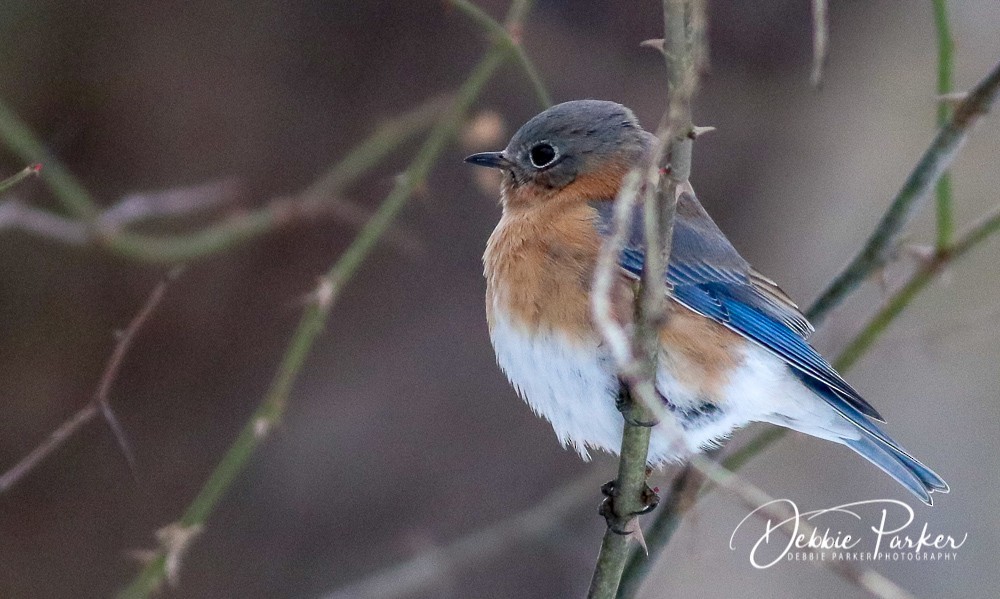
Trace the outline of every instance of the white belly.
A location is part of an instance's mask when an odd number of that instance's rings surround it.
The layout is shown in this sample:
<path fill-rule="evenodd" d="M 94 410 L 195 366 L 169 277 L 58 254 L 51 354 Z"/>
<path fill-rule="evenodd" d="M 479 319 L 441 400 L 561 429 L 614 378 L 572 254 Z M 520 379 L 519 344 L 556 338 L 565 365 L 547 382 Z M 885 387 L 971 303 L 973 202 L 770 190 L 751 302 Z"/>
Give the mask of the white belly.
<path fill-rule="evenodd" d="M 617 453 L 620 448 L 623 420 L 615 405 L 619 384 L 609 357 L 599 348 L 597 338 L 585 344 L 571 344 L 568 339 L 557 333 L 542 333 L 529 336 L 497 313 L 491 332 L 491 338 L 499 364 L 519 394 L 536 413 L 550 422 L 563 446 L 571 445 L 585 459 L 589 459 L 589 449 L 598 449 Z"/>
<path fill-rule="evenodd" d="M 595 338 L 585 343 L 571 343 L 568 338 L 556 333 L 528 334 L 496 313 L 491 338 L 499 364 L 519 394 L 536 413 L 550 422 L 563 446 L 571 446 L 585 459 L 590 459 L 589 450 L 601 450 L 616 454 L 620 451 L 623 420 L 615 405 L 619 383 L 612 360 Z M 717 410 L 708 416 L 695 418 L 683 423 L 684 445 L 690 453 L 714 446 L 737 428 L 754 421 L 765 421 L 798 429 L 816 436 L 832 439 L 851 433 L 845 421 L 796 379 L 782 361 L 765 350 L 751 344 L 727 384 Z M 685 407 L 697 406 L 703 400 L 691 394 L 669 371 L 662 368 L 657 373 L 657 389 L 675 405 Z M 668 437 L 666 427 L 656 426 L 652 430 L 648 461 L 652 466 L 684 458 Z"/>

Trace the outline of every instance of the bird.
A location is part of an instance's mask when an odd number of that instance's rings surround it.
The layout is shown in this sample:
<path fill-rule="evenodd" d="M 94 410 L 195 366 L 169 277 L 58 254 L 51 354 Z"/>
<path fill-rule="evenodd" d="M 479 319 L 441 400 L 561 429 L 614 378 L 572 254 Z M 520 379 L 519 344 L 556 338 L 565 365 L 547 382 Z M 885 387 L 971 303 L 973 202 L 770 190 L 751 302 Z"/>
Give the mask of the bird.
<path fill-rule="evenodd" d="M 487 241 L 483 262 L 489 334 L 499 367 L 532 410 L 551 424 L 560 442 L 589 460 L 591 450 L 619 453 L 624 422 L 619 406 L 621 384 L 615 362 L 595 324 L 590 298 L 600 248 L 611 233 L 614 201 L 629 170 L 650 159 L 658 140 L 642 128 L 632 111 L 613 101 L 574 99 L 551 107 L 525 122 L 503 150 L 472 154 L 465 162 L 501 170 L 501 219 Z M 678 197 L 669 262 L 663 275 L 668 296 L 667 317 L 659 330 L 655 382 L 658 397 L 677 422 L 682 438 L 678 444 L 676 427 L 652 424 L 647 462 L 650 468 L 683 461 L 688 453 L 716 448 L 738 428 L 753 422 L 766 422 L 847 446 L 885 472 L 923 502 L 932 505 L 931 493 L 950 491 L 944 480 L 895 442 L 880 425 L 885 420 L 806 340 L 814 329 L 798 307 L 776 283 L 753 268 L 732 245 L 688 186 Z M 613 299 L 615 316 L 625 323 L 634 312 L 634 290 L 645 261 L 641 206 L 635 207 L 628 240 L 619 257 Z"/>

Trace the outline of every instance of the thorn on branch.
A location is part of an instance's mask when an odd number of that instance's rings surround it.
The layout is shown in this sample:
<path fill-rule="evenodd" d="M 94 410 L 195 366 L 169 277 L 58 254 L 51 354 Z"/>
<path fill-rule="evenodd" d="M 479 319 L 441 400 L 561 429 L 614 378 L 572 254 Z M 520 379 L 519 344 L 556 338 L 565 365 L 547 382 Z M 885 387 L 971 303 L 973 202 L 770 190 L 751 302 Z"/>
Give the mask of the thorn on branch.
<path fill-rule="evenodd" d="M 175 523 L 166 526 L 156 531 L 156 537 L 165 556 L 165 570 L 167 582 L 173 587 L 178 586 L 183 559 L 192 542 L 202 533 L 203 529 L 202 525 L 185 526 L 179 523 Z"/>
<path fill-rule="evenodd" d="M 663 54 L 665 50 L 665 40 L 662 38 L 658 38 L 656 39 L 650 39 L 640 42 L 639 46 L 645 48 L 650 48 L 658 51 Z"/>
<path fill-rule="evenodd" d="M 112 433 L 121 452 L 125 459 L 133 478 L 137 479 L 137 473 L 136 460 L 134 452 L 123 427 L 107 401 L 100 403 L 100 411 L 105 421 Z"/>
<path fill-rule="evenodd" d="M 270 431 L 274 423 L 269 418 L 261 417 L 254 420 L 254 434 L 257 439 L 262 439 L 266 437 Z"/>
<path fill-rule="evenodd" d="M 693 140 L 697 139 L 704 134 L 716 131 L 716 127 L 712 126 L 693 126 L 689 133 L 688 137 Z"/>
<path fill-rule="evenodd" d="M 313 295 L 314 299 L 318 308 L 325 311 L 330 307 L 335 297 L 336 287 L 333 280 L 328 275 L 320 278 Z"/>
<path fill-rule="evenodd" d="M 626 526 L 625 530 L 629 534 L 631 538 L 635 540 L 644 553 L 648 556 L 649 553 L 647 544 L 638 519 L 637 517 L 633 517 Z"/>
<path fill-rule="evenodd" d="M 969 91 L 957 91 L 944 94 L 941 94 L 936 97 L 937 101 L 948 105 L 953 108 L 965 100 L 969 95 Z"/>

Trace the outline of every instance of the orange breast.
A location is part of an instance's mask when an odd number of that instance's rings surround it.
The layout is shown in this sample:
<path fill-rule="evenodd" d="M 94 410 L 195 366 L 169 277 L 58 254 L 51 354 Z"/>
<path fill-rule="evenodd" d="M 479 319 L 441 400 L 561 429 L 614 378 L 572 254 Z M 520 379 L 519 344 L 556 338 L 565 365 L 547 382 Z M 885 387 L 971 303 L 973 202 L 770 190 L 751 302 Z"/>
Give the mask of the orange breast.
<path fill-rule="evenodd" d="M 487 283 L 487 313 L 491 328 L 498 313 L 529 333 L 559 332 L 580 339 L 595 335 L 590 315 L 589 294 L 600 243 L 594 223 L 595 212 L 586 202 L 560 206 L 558 202 L 547 202 L 528 208 L 506 212 L 489 240 L 484 258 L 484 266 Z"/>

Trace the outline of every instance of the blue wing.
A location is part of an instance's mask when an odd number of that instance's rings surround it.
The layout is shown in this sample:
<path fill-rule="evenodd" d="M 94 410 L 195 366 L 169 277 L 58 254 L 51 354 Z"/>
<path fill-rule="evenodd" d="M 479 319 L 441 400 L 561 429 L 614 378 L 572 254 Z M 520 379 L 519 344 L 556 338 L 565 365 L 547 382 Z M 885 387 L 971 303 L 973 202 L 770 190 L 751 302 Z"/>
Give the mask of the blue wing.
<path fill-rule="evenodd" d="M 670 260 L 665 278 L 672 297 L 686 307 L 723 325 L 781 358 L 805 383 L 847 419 L 886 443 L 896 446 L 869 418 L 883 420 L 880 414 L 857 393 L 805 339 L 813 329 L 794 304 L 773 282 L 754 271 L 729 242 L 693 196 L 684 192 L 678 201 Z M 630 238 L 621 256 L 620 265 L 630 275 L 639 277 L 645 260 L 641 213 L 638 209 L 632 223 Z M 597 226 L 602 235 L 610 234 L 612 201 L 592 203 L 598 214 Z"/>

